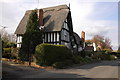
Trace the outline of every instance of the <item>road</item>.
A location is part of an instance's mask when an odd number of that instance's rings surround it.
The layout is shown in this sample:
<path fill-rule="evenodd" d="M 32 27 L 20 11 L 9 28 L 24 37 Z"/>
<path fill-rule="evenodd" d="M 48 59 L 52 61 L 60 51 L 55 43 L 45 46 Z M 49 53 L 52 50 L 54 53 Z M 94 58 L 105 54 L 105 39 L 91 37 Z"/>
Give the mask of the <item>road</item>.
<path fill-rule="evenodd" d="M 119 68 L 118 62 L 120 61 L 116 60 L 114 61 L 104 61 L 96 63 L 88 64 L 80 66 L 72 67 L 68 69 L 64 69 L 50 70 L 41 69 L 24 66 L 9 65 L 11 64 L 4 62 L 3 61 L 3 66 L 2 71 L 3 69 L 2 73 L 3 71 L 3 78 L 91 78 L 89 79 L 94 78 L 118 78 L 118 70 L 119 72 L 118 68 L 119 70 L 118 66 Z"/>

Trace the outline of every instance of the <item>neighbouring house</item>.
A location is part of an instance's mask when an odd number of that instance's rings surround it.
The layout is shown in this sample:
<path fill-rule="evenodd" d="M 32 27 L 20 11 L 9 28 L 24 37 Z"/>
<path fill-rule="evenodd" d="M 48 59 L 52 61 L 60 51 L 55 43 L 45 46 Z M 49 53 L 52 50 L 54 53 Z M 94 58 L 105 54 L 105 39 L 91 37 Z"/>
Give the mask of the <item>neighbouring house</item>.
<path fill-rule="evenodd" d="M 91 56 L 93 56 L 94 52 L 94 47 L 92 46 L 86 46 L 84 49 L 84 50 L 86 53 L 86 55 L 90 57 Z"/>
<path fill-rule="evenodd" d="M 92 46 L 87 46 L 83 49 L 86 51 L 94 52 L 92 51 L 94 51 L 94 47 Z"/>
<path fill-rule="evenodd" d="M 94 48 L 90 48 L 93 49 L 93 51 L 97 51 L 97 47 L 95 43 L 93 41 L 92 43 L 86 44 L 85 48 L 86 47 L 92 47 Z"/>
<path fill-rule="evenodd" d="M 71 13 L 70 8 L 66 5 L 59 5 L 61 6 L 50 7 L 48 8 L 38 9 L 38 15 L 40 27 L 38 28 L 43 29 L 44 34 L 43 35 L 43 43 L 57 44 L 58 45 L 60 44 L 65 45 L 69 48 L 71 49 L 75 49 L 79 51 L 81 51 L 83 48 L 83 41 L 79 36 L 78 34 L 73 31 L 73 27 Z M 20 22 L 15 32 L 15 33 L 17 36 L 17 47 L 21 47 L 22 39 L 22 37 L 26 30 L 27 21 L 29 20 L 29 15 L 31 14 L 32 10 L 28 10 L 28 12 L 27 10 L 24 16 Z"/>
<path fill-rule="evenodd" d="M 74 39 L 75 45 L 73 47 L 76 51 L 80 51 L 83 50 L 83 41 L 82 40 L 77 33 L 73 32 Z"/>

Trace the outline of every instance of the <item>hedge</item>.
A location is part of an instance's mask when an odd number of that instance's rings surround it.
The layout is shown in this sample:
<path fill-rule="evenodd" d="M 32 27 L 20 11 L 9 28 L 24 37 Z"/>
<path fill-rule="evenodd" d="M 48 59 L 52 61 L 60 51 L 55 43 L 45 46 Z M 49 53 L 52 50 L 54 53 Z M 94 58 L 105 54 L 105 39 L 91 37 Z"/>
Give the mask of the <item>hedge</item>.
<path fill-rule="evenodd" d="M 71 60 L 73 56 L 71 52 L 71 50 L 69 50 L 66 46 L 62 45 L 58 45 L 48 44 L 39 44 L 41 45 L 37 45 L 36 48 L 35 53 L 36 63 L 40 65 L 52 66 L 54 63 L 58 62 L 62 62 L 63 61 L 64 62 L 66 60 Z"/>
<path fill-rule="evenodd" d="M 109 54 L 97 54 L 91 57 L 94 59 L 98 59 L 105 60 L 114 60 L 118 58 L 117 56 Z"/>
<path fill-rule="evenodd" d="M 114 55 L 103 54 L 98 56 L 101 60 L 115 60 L 117 57 Z"/>
<path fill-rule="evenodd" d="M 74 63 L 73 62 L 72 60 L 66 60 L 63 62 L 64 61 L 59 62 L 55 62 L 52 66 L 55 68 L 61 69 L 66 68 L 69 66 L 70 66 Z"/>
<path fill-rule="evenodd" d="M 17 59 L 18 57 L 19 48 L 3 48 L 2 55 L 3 58 L 13 59 Z"/>
<path fill-rule="evenodd" d="M 73 61 L 73 63 L 77 64 L 83 62 L 84 61 L 83 58 L 77 55 L 74 55 L 72 59 Z"/>
<path fill-rule="evenodd" d="M 73 63 L 77 64 L 82 63 L 89 63 L 93 62 L 93 59 L 90 57 L 84 57 L 84 58 L 78 55 L 75 56 L 74 55 L 72 61 L 73 59 Z"/>

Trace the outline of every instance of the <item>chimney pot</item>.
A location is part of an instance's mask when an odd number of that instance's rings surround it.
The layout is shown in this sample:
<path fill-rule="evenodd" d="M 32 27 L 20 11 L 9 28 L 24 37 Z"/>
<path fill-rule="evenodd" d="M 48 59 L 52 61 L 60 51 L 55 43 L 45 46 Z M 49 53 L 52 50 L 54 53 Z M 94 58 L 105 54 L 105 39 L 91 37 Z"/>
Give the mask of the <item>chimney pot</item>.
<path fill-rule="evenodd" d="M 85 32 L 83 31 L 82 30 L 81 35 L 82 41 L 85 42 Z"/>
<path fill-rule="evenodd" d="M 38 13 L 39 23 L 40 26 L 43 26 L 43 9 L 39 9 Z"/>

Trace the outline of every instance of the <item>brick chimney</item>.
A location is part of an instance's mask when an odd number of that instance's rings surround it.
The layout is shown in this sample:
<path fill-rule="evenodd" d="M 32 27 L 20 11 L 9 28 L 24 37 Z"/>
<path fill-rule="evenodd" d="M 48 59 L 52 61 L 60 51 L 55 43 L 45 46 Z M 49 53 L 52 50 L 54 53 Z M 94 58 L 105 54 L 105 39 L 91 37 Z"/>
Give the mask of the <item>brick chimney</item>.
<path fill-rule="evenodd" d="M 43 26 L 43 9 L 39 9 L 38 12 L 39 25 L 39 26 Z"/>
<path fill-rule="evenodd" d="M 82 41 L 85 42 L 85 32 L 83 31 L 82 30 L 81 35 Z"/>

